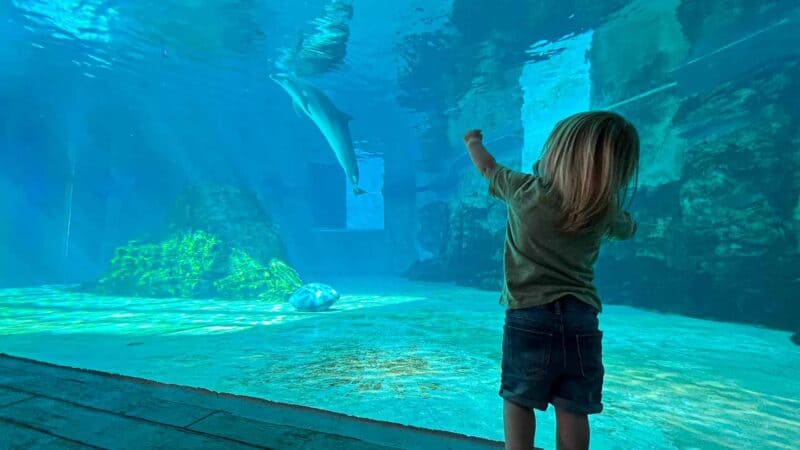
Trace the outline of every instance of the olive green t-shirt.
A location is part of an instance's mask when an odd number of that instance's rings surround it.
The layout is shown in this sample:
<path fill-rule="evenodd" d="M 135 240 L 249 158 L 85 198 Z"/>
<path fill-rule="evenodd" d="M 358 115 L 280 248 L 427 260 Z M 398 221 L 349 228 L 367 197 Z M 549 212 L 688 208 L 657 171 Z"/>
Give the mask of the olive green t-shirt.
<path fill-rule="evenodd" d="M 636 225 L 626 212 L 612 213 L 609 218 L 580 233 L 569 234 L 559 231 L 560 214 L 558 205 L 548 195 L 540 177 L 514 171 L 497 164 L 489 178 L 489 194 L 507 203 L 508 219 L 504 253 L 504 285 L 500 303 L 511 309 L 542 305 L 569 294 L 601 310 L 601 302 L 594 285 L 594 265 L 598 257 L 601 242 L 606 236 L 612 239 L 623 240 L 631 238 L 636 230 Z"/>

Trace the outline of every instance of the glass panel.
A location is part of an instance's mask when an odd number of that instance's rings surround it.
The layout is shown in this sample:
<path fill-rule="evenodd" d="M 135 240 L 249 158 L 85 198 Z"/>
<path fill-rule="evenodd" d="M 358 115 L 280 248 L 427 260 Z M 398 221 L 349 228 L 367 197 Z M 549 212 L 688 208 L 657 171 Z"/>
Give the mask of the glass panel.
<path fill-rule="evenodd" d="M 537 394 L 513 399 L 526 406 L 558 403 L 598 410 L 596 385 L 580 385 L 604 363 L 603 413 L 592 417 L 592 448 L 796 448 L 800 438 L 800 134 L 800 6 L 797 1 L 767 0 L 503 0 L 61 0 L 11 0 L 0 7 L 0 353 L 285 402 L 494 440 L 503 440 L 503 342 L 506 298 L 518 314 L 544 314 L 531 339 L 509 336 L 515 342 L 539 342 L 507 351 L 505 373 L 526 354 L 537 357 L 517 368 L 525 375 L 547 373 L 552 383 L 518 385 Z M 495 199 L 464 146 L 464 134 L 478 127 L 494 160 L 522 173 L 495 177 Z M 564 307 L 602 308 L 598 330 L 588 313 L 571 336 L 559 335 L 556 301 Z M 632 224 L 612 215 L 629 171 L 632 200 L 623 204 L 637 225 L 635 236 L 623 242 L 600 241 L 601 233 L 630 234 Z M 536 444 L 552 448 L 555 418 L 550 409 L 537 413 Z M 591 117 L 556 125 L 574 113 L 592 110 L 619 113 Z M 533 164 L 551 156 L 550 165 L 532 178 Z M 639 139 L 638 178 L 633 177 L 635 163 L 634 128 Z M 595 352 L 602 328 L 602 356 Z"/>

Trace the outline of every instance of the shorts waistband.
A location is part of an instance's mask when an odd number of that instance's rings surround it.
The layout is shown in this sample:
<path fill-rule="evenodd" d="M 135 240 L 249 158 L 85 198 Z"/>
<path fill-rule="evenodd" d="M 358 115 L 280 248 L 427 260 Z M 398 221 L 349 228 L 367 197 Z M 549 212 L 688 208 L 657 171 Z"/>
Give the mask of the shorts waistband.
<path fill-rule="evenodd" d="M 563 311 L 584 311 L 589 310 L 596 311 L 596 308 L 572 295 L 566 295 L 546 304 L 539 306 L 542 308 L 552 311 L 557 314 L 559 314 Z"/>

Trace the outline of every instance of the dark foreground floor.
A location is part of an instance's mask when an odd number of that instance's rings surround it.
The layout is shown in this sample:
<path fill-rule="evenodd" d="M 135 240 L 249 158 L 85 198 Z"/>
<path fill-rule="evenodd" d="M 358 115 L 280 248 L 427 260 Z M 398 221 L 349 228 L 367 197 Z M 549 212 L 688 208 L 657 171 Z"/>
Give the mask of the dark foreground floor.
<path fill-rule="evenodd" d="M 0 354 L 0 449 L 63 448 L 100 448 L 119 449 L 176 448 L 229 449 L 252 448 L 289 449 L 457 449 L 462 450 L 503 448 L 501 443 L 458 435 L 351 417 L 324 411 L 192 388 L 158 383 L 146 380 L 99 372 L 69 368 Z"/>

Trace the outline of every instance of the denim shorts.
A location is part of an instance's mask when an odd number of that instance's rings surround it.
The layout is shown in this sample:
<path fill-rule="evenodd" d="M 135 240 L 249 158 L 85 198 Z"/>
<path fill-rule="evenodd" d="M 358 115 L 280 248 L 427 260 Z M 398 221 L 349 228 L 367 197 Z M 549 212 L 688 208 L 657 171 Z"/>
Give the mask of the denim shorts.
<path fill-rule="evenodd" d="M 548 304 L 534 307 L 507 310 L 504 328 L 501 387 L 499 394 L 505 399 L 524 408 L 546 410 L 548 405 L 577 414 L 594 414 L 602 411 L 602 391 L 604 372 L 602 360 L 602 333 L 599 329 L 598 312 L 596 308 L 571 296 L 567 296 Z"/>

